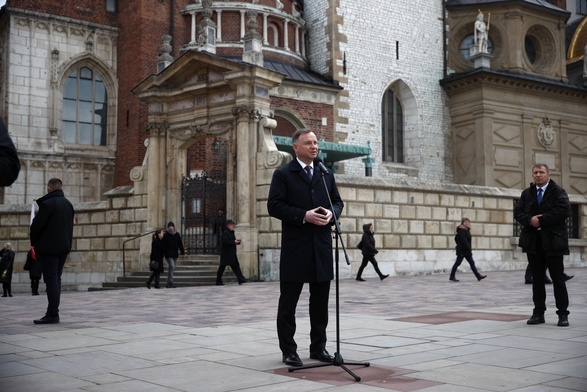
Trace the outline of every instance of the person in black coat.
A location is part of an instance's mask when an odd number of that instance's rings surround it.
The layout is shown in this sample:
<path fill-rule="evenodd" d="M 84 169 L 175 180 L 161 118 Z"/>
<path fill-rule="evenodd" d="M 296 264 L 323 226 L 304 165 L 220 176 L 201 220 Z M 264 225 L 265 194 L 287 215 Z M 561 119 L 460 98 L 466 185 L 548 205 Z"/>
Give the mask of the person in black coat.
<path fill-rule="evenodd" d="M 456 245 L 456 253 L 457 257 L 452 267 L 449 279 L 451 281 L 457 282 L 459 281 L 455 276 L 458 268 L 465 258 L 469 264 L 471 269 L 478 281 L 480 281 L 488 276 L 479 273 L 476 267 L 472 254 L 472 246 L 470 230 L 470 220 L 467 218 L 462 218 L 461 223 L 456 230 L 456 234 L 454 238 Z"/>
<path fill-rule="evenodd" d="M 515 206 L 514 217 L 522 226 L 522 230 L 519 240 L 519 245 L 526 254 L 532 273 L 532 287 L 534 308 L 533 313 L 527 324 L 532 325 L 545 323 L 544 315 L 546 308 L 545 269 L 548 268 L 552 281 L 559 326 L 565 327 L 569 325 L 568 318 L 568 308 L 569 302 L 564 273 L 563 256 L 569 254 L 568 237 L 566 225 L 566 220 L 571 214 L 571 208 L 569 198 L 565 190 L 550 179 L 551 174 L 547 165 L 542 163 L 533 165 L 532 171 L 533 183 L 523 191 Z"/>
<path fill-rule="evenodd" d="M 62 188 L 62 181 L 57 178 L 52 178 L 48 182 L 46 195 L 37 200 L 39 210 L 34 218 L 30 228 L 30 242 L 35 248 L 36 255 L 42 266 L 43 278 L 46 285 L 48 304 L 45 316 L 40 319 L 34 320 L 34 324 L 44 324 L 59 323 L 59 309 L 61 289 L 61 278 L 65 262 L 69 253 L 72 249 L 74 217 L 75 212 L 73 206 L 69 200 L 65 198 Z"/>
<path fill-rule="evenodd" d="M 3 293 L 2 297 L 13 297 L 11 293 L 11 283 L 14 263 L 15 253 L 12 249 L 12 244 L 9 242 L 7 242 L 0 252 L 0 280 L 2 283 L 3 289 Z"/>
<path fill-rule="evenodd" d="M 246 280 L 241 271 L 237 256 L 237 246 L 241 244 L 241 240 L 236 238 L 234 230 L 235 226 L 235 222 L 227 219 L 225 229 L 222 234 L 221 242 L 220 265 L 217 272 L 216 285 L 223 285 L 222 276 L 227 266 L 230 266 L 237 279 L 239 285 L 246 282 Z"/>
<path fill-rule="evenodd" d="M 329 169 L 323 176 L 326 188 L 322 180 L 319 168 L 313 165 L 318 153 L 318 141 L 315 133 L 307 129 L 300 129 L 293 134 L 292 141 L 296 159 L 274 172 L 269 190 L 267 206 L 269 215 L 280 220 L 282 227 L 280 262 L 280 295 L 277 314 L 277 330 L 282 359 L 285 364 L 291 366 L 303 366 L 302 362 L 297 352 L 297 344 L 294 338 L 296 328 L 295 311 L 304 283 L 309 283 L 310 291 L 310 358 L 332 363 L 333 358 L 326 349 L 326 330 L 328 322 L 328 306 L 330 283 L 334 276 L 331 226 L 334 215 L 340 216 L 344 206 L 335 182 L 333 172 Z M 328 195 L 330 195 L 333 211 L 331 210 Z"/>
<path fill-rule="evenodd" d="M 10 137 L 2 119 L 0 117 L 0 187 L 6 187 L 12 185 L 17 178 L 21 167 L 16 148 L 15 147 Z"/>
<path fill-rule="evenodd" d="M 154 288 L 159 290 L 160 286 L 160 274 L 165 272 L 164 271 L 163 261 L 164 257 L 164 247 L 163 245 L 164 229 L 159 229 L 152 235 L 152 240 L 150 256 L 150 261 L 157 261 L 157 268 L 150 267 L 152 272 L 146 283 L 147 288 L 150 289 L 151 285 L 154 279 Z"/>
<path fill-rule="evenodd" d="M 31 281 L 31 290 L 33 296 L 39 295 L 38 288 L 39 288 L 40 280 L 42 276 L 42 267 L 36 256 L 33 246 L 27 253 L 26 265 L 28 269 L 29 273 L 29 277 Z"/>
<path fill-rule="evenodd" d="M 374 256 L 378 253 L 378 251 L 375 246 L 374 229 L 372 223 L 368 223 L 363 225 L 363 233 L 362 238 L 360 242 L 361 247 L 360 248 L 363 256 L 362 263 L 358 271 L 356 279 L 358 281 L 365 281 L 362 277 L 363 271 L 370 261 L 372 264 L 381 281 L 390 276 L 387 274 L 383 274 L 380 270 L 377 262 Z"/>
<path fill-rule="evenodd" d="M 167 231 L 165 231 L 163 242 L 164 246 L 164 252 L 166 260 L 168 264 L 168 270 L 166 288 L 175 288 L 174 281 L 174 273 L 179 255 L 178 248 L 181 254 L 187 254 L 187 249 L 184 249 L 184 247 L 181 236 L 175 229 L 174 222 L 170 221 L 167 226 Z"/>

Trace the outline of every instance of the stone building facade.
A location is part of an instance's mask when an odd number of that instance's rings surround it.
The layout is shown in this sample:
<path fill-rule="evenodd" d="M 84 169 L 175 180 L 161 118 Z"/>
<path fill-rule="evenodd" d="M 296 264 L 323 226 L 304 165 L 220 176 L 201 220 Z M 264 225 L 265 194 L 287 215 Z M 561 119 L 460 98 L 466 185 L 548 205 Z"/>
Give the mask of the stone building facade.
<path fill-rule="evenodd" d="M 337 178 L 346 206 L 343 218 L 344 240 L 351 254 L 352 266 L 343 268 L 343 277 L 351 277 L 360 258 L 354 247 L 366 219 L 375 224 L 382 268 L 394 274 L 417 274 L 444 271 L 452 265 L 454 228 L 464 215 L 473 220 L 475 257 L 482 270 L 525 268 L 525 261 L 515 246 L 512 204 L 529 180 L 531 162 L 542 159 L 553 167 L 554 179 L 569 190 L 575 211 L 577 233 L 568 266 L 584 266 L 587 259 L 587 216 L 585 151 L 586 87 L 569 84 L 565 78 L 564 27 L 569 13 L 535 0 L 522 1 L 506 12 L 490 2 L 459 1 L 359 2 L 348 0 L 253 0 L 241 1 L 177 0 L 173 2 L 80 0 L 75 6 L 52 0 L 33 10 L 27 1 L 9 0 L 0 15 L 0 109 L 21 154 L 23 174 L 12 188 L 1 189 L 0 239 L 11 239 L 24 253 L 31 200 L 41 196 L 47 179 L 54 176 L 66 179 L 66 194 L 76 205 L 76 248 L 71 255 L 66 279 L 81 288 L 115 278 L 124 271 L 146 269 L 149 239 L 130 240 L 170 221 L 182 222 L 187 208 L 182 193 L 182 178 L 209 168 L 210 146 L 218 142 L 225 147 L 226 207 L 228 216 L 236 220 L 244 245 L 239 254 L 244 274 L 251 278 L 276 279 L 281 224 L 266 213 L 266 198 L 273 170 L 292 158 L 278 149 L 272 136 L 290 134 L 293 129 L 309 126 L 328 142 L 371 146 L 374 177 L 365 178 L 361 158 L 340 162 Z M 486 68 L 462 59 L 461 43 L 471 34 L 478 7 L 493 15 L 492 58 Z M 530 64 L 518 55 L 521 37 L 546 46 Z M 71 101 L 87 104 L 82 95 L 91 79 L 91 118 L 81 118 L 89 112 L 66 110 Z M 542 55 L 548 49 L 556 53 L 550 64 Z M 94 124 L 90 134 L 82 132 L 86 124 Z M 126 263 L 121 251 L 126 240 Z M 541 114 L 548 110 L 549 125 Z"/>

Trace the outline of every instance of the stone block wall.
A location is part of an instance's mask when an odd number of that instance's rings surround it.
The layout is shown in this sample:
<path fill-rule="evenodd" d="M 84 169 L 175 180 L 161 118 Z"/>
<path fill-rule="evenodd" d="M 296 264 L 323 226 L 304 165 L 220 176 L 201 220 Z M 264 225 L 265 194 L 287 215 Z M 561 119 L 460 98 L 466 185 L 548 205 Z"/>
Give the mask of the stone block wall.
<path fill-rule="evenodd" d="M 337 182 L 345 207 L 340 220 L 343 241 L 346 247 L 351 265 L 347 265 L 344 255 L 340 253 L 340 278 L 351 278 L 355 276 L 363 258 L 356 246 L 362 235 L 362 224 L 374 223 L 376 244 L 380 252 L 376 257 L 382 271 L 394 275 L 413 275 L 439 273 L 448 273 L 455 260 L 455 247 L 454 236 L 462 218 L 467 217 L 471 220 L 473 255 L 479 269 L 484 272 L 507 270 L 524 270 L 527 264 L 526 256 L 517 245 L 517 238 L 513 237 L 513 201 L 520 196 L 521 190 L 420 182 L 412 179 L 392 180 L 338 175 Z M 260 250 L 261 279 L 270 280 L 279 279 L 279 250 L 281 238 L 281 222 L 266 215 L 266 201 L 259 200 L 260 222 L 259 246 Z M 579 204 L 580 238 L 571 240 L 571 255 L 565 257 L 565 266 L 570 267 L 587 266 L 587 197 L 571 195 L 571 204 Z M 376 276 L 373 268 L 366 268 L 365 276 Z M 467 264 L 463 262 L 459 271 L 471 272 Z"/>
<path fill-rule="evenodd" d="M 62 290 L 86 290 L 90 287 L 100 287 L 104 281 L 116 281 L 116 278 L 123 275 L 123 260 L 125 260 L 127 274 L 137 270 L 146 270 L 148 254 L 150 250 L 150 235 L 126 242 L 134 237 L 151 231 L 147 226 L 146 194 L 136 195 L 127 188 L 112 190 L 105 201 L 86 203 L 74 203 L 75 213 L 73 250 L 68 256 L 62 277 Z M 16 253 L 12 284 L 13 292 L 30 292 L 30 281 L 28 272 L 23 270 L 27 252 L 30 248 L 29 234 L 30 216 L 30 205 L 0 205 L 0 244 L 11 242 Z"/>

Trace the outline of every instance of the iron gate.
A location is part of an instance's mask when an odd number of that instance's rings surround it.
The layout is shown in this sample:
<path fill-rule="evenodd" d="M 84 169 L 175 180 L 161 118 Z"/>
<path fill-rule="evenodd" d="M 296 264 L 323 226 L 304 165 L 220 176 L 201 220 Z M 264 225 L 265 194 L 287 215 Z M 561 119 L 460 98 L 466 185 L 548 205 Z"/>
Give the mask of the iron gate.
<path fill-rule="evenodd" d="M 224 211 L 226 198 L 226 180 L 224 176 L 211 176 L 204 170 L 201 174 L 183 178 L 182 186 L 182 201 L 183 205 L 182 230 L 182 238 L 185 246 L 190 254 L 219 254 L 220 248 L 220 238 L 226 217 L 217 215 L 220 208 Z"/>

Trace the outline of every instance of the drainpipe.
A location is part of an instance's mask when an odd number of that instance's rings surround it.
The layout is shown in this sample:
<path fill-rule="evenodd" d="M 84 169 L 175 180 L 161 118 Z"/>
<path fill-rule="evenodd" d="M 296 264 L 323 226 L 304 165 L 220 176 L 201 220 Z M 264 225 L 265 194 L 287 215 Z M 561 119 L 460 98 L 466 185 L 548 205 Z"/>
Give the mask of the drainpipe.
<path fill-rule="evenodd" d="M 441 0 L 442 7 L 442 18 L 443 24 L 442 28 L 443 46 L 443 75 L 445 79 L 447 76 L 447 46 L 446 42 L 447 38 L 446 33 L 446 14 L 445 1 L 447 0 Z"/>
<path fill-rule="evenodd" d="M 169 34 L 172 38 L 171 42 L 170 43 L 172 48 L 171 53 L 174 57 L 175 56 L 174 49 L 173 51 L 174 40 L 175 42 L 174 35 L 174 16 L 175 0 L 170 0 L 170 19 Z"/>

